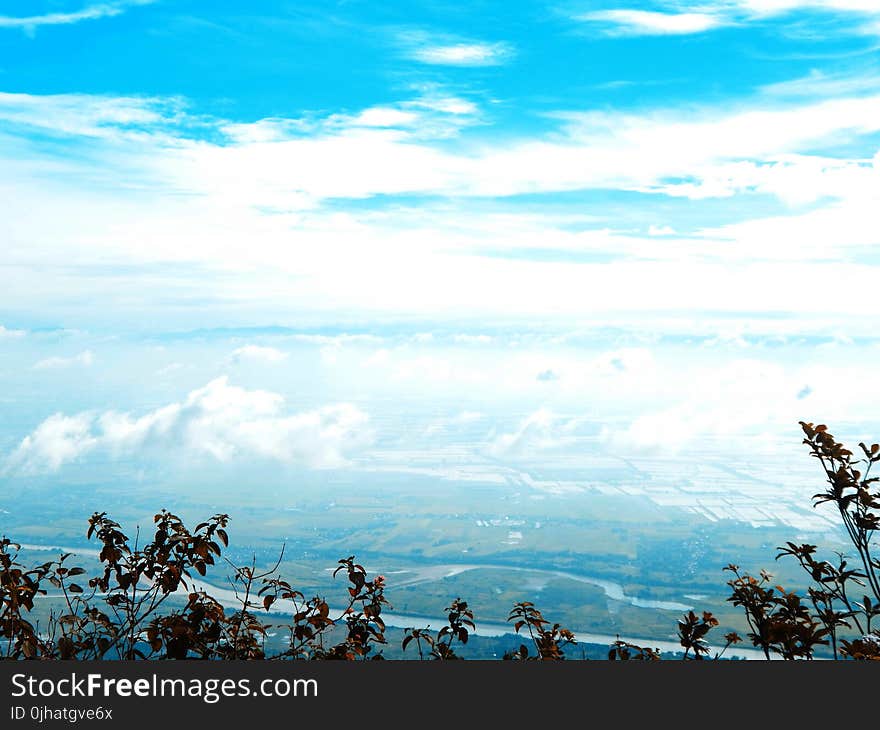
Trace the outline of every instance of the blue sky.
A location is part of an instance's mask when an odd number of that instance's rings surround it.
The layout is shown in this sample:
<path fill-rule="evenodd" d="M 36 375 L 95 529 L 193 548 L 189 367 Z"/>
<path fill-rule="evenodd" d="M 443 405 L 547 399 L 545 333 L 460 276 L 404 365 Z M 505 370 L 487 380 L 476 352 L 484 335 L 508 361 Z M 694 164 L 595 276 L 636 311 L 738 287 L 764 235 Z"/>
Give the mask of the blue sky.
<path fill-rule="evenodd" d="M 525 443 L 537 453 L 577 443 L 579 423 L 610 448 L 629 439 L 657 448 L 652 424 L 674 420 L 682 439 L 783 433 L 807 408 L 863 424 L 865 397 L 839 398 L 827 363 L 845 365 L 851 383 L 869 377 L 878 308 L 875 292 L 880 236 L 880 7 L 872 0 L 660 0 L 649 2 L 202 3 L 183 0 L 10 1 L 0 8 L 0 343 L 7 415 L 2 427 L 8 470 L 60 470 L 90 455 L 134 452 L 183 428 L 198 454 L 224 462 L 236 453 L 327 466 L 351 463 L 346 453 L 382 442 L 382 399 L 430 391 L 451 424 L 484 424 L 482 450 Z M 214 433 L 199 419 L 220 403 L 228 423 L 251 423 Z M 263 448 L 257 442 L 280 429 L 291 442 Z"/>

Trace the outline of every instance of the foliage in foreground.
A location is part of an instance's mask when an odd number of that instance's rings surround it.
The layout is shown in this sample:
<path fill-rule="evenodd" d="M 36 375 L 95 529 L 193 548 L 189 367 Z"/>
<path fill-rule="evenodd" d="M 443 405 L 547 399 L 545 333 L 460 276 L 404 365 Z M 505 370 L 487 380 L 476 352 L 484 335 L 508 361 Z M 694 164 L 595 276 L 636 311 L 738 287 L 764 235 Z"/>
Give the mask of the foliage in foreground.
<path fill-rule="evenodd" d="M 343 575 L 349 585 L 341 608 L 334 611 L 322 596 L 307 597 L 277 573 L 282 558 L 267 572 L 229 562 L 236 606 L 231 610 L 195 583 L 194 573 L 204 577 L 228 545 L 227 514 L 218 514 L 189 530 L 178 516 L 164 510 L 155 516 L 153 539 L 143 545 L 133 542 L 106 513 L 95 513 L 90 519 L 86 538 L 98 541 L 101 573 L 87 578 L 84 568 L 70 564 L 71 553 L 29 569 L 17 560 L 21 547 L 6 537 L 0 539 L 0 656 L 7 659 L 235 659 L 380 660 L 387 641 L 383 611 L 387 605 L 384 576 L 370 576 L 352 555 L 339 560 L 333 576 Z M 805 596 L 774 584 L 765 570 L 755 577 L 730 564 L 729 601 L 742 610 L 748 628 L 747 639 L 768 658 L 812 659 L 818 647 L 828 647 L 835 659 L 880 660 L 880 561 L 873 553 L 875 532 L 880 526 L 880 496 L 870 470 L 880 459 L 880 446 L 859 444 L 863 458 L 857 459 L 822 426 L 801 422 L 805 443 L 824 471 L 828 488 L 814 496 L 814 505 L 832 503 L 856 553 L 851 559 L 839 553 L 833 562 L 818 559 L 816 545 L 787 543 L 776 556 L 796 560 L 811 580 Z M 510 660 L 561 660 L 577 640 L 571 631 L 549 620 L 529 601 L 514 604 L 507 619 L 525 642 L 503 657 Z M 457 597 L 447 608 L 447 623 L 441 629 L 406 628 L 401 649 L 422 660 L 454 660 L 475 629 L 474 615 L 466 602 Z M 743 640 L 735 633 L 725 634 L 723 649 L 713 650 L 707 637 L 718 622 L 712 614 L 688 612 L 677 623 L 684 660 L 720 659 L 728 647 Z M 660 651 L 617 639 L 607 654 L 610 660 L 659 660 Z M 37 600 L 51 594 L 63 607 L 50 612 L 45 627 L 31 617 Z M 286 630 L 285 649 L 270 655 L 265 647 L 268 629 L 281 626 Z M 286 624 L 266 623 L 271 616 L 290 616 Z M 183 600 L 183 608 L 168 601 L 174 596 Z"/>

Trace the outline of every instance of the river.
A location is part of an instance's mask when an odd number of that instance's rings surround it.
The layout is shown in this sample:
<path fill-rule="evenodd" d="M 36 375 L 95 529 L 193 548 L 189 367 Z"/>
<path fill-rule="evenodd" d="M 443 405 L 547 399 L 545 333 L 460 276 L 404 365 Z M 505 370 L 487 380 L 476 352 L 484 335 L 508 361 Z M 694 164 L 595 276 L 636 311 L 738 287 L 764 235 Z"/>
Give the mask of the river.
<path fill-rule="evenodd" d="M 401 581 L 398 585 L 412 585 L 483 568 L 491 568 L 540 574 L 550 577 L 562 577 L 600 587 L 610 599 L 626 602 L 637 607 L 682 611 L 689 610 L 690 606 L 673 602 L 656 601 L 628 596 L 620 584 L 604 579 L 561 571 L 514 567 L 502 565 L 445 564 L 414 569 L 415 577 Z M 618 639 L 642 646 L 658 649 L 667 652 L 679 652 L 683 650 L 679 642 L 631 636 L 615 636 L 571 629 L 579 642 L 609 646 Z M 421 628 L 429 626 L 433 629 L 438 629 L 446 624 L 446 618 L 421 616 L 386 610 L 382 615 L 387 626 L 398 628 Z M 203 580 L 191 581 L 191 588 L 206 591 L 225 607 L 240 608 L 241 603 L 233 590 Z M 514 633 L 511 624 L 478 621 L 473 633 L 480 636 L 495 637 Z M 87 548 L 22 543 L 21 548 L 31 550 L 67 552 L 96 557 L 99 551 Z M 726 650 L 725 656 L 746 659 L 765 659 L 760 650 L 732 646 Z M 296 609 L 292 601 L 280 600 L 274 604 L 270 613 L 278 615 L 291 615 Z M 342 615 L 343 608 L 331 607 L 331 617 Z M 189 592 L 181 588 L 178 592 L 184 594 Z M 722 647 L 713 647 L 714 652 Z"/>

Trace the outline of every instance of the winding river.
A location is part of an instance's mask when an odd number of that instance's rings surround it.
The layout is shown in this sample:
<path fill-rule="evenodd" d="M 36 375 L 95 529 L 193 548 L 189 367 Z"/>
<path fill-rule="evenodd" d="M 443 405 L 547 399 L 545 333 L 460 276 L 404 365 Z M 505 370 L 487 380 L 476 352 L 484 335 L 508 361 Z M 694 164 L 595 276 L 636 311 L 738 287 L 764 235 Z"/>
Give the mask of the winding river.
<path fill-rule="evenodd" d="M 605 579 L 562 571 L 533 569 L 493 564 L 444 564 L 395 572 L 411 574 L 394 584 L 401 587 L 430 582 L 474 570 L 493 569 L 521 572 L 545 578 L 563 578 L 600 587 L 609 599 L 624 602 L 636 607 L 680 611 L 690 610 L 692 606 L 675 602 L 650 600 L 627 595 L 620 584 Z M 580 643 L 610 645 L 618 639 L 668 652 L 681 652 L 679 642 L 638 637 L 605 635 L 571 629 Z M 438 628 L 446 624 L 446 617 L 431 617 L 400 613 L 389 609 L 382 614 L 386 625 L 397 628 L 426 627 Z M 224 606 L 232 608 L 241 608 L 241 602 L 233 590 L 204 581 L 192 581 L 192 588 L 206 591 Z M 482 636 L 495 637 L 514 633 L 510 624 L 480 621 L 472 633 Z M 21 548 L 31 550 L 68 552 L 97 558 L 98 551 L 86 548 L 21 543 Z M 764 659 L 763 653 L 755 649 L 731 647 L 726 650 L 726 656 L 747 659 Z M 291 615 L 296 609 L 292 601 L 278 600 L 269 613 L 280 615 Z M 341 615 L 344 609 L 331 606 L 331 616 Z M 179 593 L 188 592 L 180 588 Z"/>

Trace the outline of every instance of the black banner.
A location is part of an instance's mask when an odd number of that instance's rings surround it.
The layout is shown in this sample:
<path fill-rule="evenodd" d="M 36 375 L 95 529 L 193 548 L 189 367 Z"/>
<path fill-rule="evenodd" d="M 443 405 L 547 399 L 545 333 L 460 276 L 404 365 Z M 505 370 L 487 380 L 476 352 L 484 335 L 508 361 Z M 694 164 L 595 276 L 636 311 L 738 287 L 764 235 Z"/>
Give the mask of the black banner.
<path fill-rule="evenodd" d="M 471 727 L 477 724 L 515 723 L 515 727 L 541 727 L 572 722 L 649 727 L 661 721 L 683 726 L 712 727 L 734 721 L 739 727 L 766 727 L 770 720 L 807 722 L 810 727 L 821 717 L 847 723 L 873 710 L 873 697 L 880 675 L 878 663 L 832 662 L 638 662 L 575 661 L 554 663 L 485 661 L 433 662 L 397 661 L 375 662 L 35 662 L 0 661 L 0 728 L 79 726 L 114 728 L 270 728 L 314 724 L 335 728 L 436 726 Z"/>

